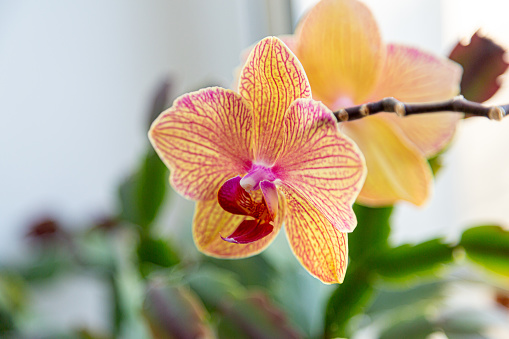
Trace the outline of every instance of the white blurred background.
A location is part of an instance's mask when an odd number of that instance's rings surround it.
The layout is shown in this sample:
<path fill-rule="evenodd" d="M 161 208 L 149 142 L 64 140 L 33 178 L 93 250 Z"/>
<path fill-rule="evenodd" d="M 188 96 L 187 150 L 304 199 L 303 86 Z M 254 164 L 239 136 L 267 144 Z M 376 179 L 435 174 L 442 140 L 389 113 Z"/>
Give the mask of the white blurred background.
<path fill-rule="evenodd" d="M 211 84 L 229 86 L 233 79 L 232 71 L 239 64 L 241 51 L 264 36 L 290 33 L 301 14 L 316 1 L 292 0 L 152 0 L 148 1 L 122 0 L 78 0 L 74 1 L 0 0 L 0 264 L 24 257 L 23 237 L 27 224 L 40 215 L 53 215 L 70 225 L 87 225 L 92 219 L 115 211 L 116 186 L 137 164 L 146 146 L 147 112 L 153 92 L 161 81 L 170 75 L 173 82 L 173 91 L 176 95 Z M 396 209 L 393 239 L 395 243 L 420 241 L 441 234 L 455 240 L 462 228 L 494 222 L 509 227 L 509 120 L 500 123 L 474 118 L 463 123 L 445 158 L 445 165 L 437 180 L 434 196 L 423 210 L 403 204 Z M 509 44 L 506 18 L 509 8 L 502 1 L 426 0 L 368 0 L 368 4 L 377 18 L 385 40 L 411 44 L 446 56 L 457 41 L 469 37 L 478 29 L 507 48 Z M 82 292 L 85 305 L 76 314 L 61 315 L 60 321 L 80 321 L 101 327 L 100 300 L 104 293 L 91 283 L 78 280 L 71 284 L 64 282 L 56 290 L 74 298 Z M 509 103 L 509 85 L 490 102 Z M 42 310 L 53 296 L 39 300 Z"/>

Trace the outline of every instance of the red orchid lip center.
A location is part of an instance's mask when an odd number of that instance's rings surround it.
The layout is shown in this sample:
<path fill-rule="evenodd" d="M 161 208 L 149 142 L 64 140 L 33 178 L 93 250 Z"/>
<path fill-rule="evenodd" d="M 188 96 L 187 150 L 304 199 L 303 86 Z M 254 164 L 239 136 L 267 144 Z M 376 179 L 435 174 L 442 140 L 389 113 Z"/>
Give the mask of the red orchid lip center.
<path fill-rule="evenodd" d="M 254 165 L 247 175 L 242 178 L 239 176 L 229 179 L 221 186 L 218 192 L 218 201 L 220 206 L 226 211 L 233 214 L 242 215 L 253 218 L 255 220 L 247 219 L 243 220 L 234 232 L 226 237 L 220 236 L 224 240 L 232 243 L 247 244 L 259 240 L 270 234 L 273 230 L 278 208 L 278 191 L 273 181 L 277 178 L 268 167 Z M 254 201 L 251 191 L 261 190 L 262 201 Z"/>

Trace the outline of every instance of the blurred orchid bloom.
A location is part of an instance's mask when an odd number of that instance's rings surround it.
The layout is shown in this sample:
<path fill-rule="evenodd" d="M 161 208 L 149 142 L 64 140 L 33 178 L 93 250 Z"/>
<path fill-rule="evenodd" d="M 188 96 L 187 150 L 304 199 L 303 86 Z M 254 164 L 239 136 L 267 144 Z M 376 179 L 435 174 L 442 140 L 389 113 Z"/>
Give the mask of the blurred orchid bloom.
<path fill-rule="evenodd" d="M 239 258 L 251 256 L 260 252 L 272 242 L 284 222 L 289 242 L 294 253 L 305 268 L 313 275 L 325 283 L 342 282 L 347 264 L 347 233 L 353 230 L 357 222 L 351 207 L 361 188 L 366 175 L 364 158 L 356 145 L 348 137 L 342 136 L 331 111 L 324 105 L 311 99 L 310 87 L 301 64 L 289 49 L 276 37 L 262 39 L 252 50 L 240 75 L 239 94 L 230 90 L 214 87 L 187 94 L 176 99 L 172 107 L 160 115 L 153 123 L 149 133 L 153 147 L 171 171 L 170 181 L 175 190 L 187 198 L 197 201 L 193 225 L 193 238 L 199 250 L 211 256 L 223 258 Z"/>
<path fill-rule="evenodd" d="M 462 71 L 459 65 L 445 58 L 439 58 L 415 48 L 394 44 L 385 45 L 382 41 L 375 19 L 367 6 L 355 0 L 323 0 L 310 10 L 297 27 L 295 35 L 281 37 L 300 60 L 307 74 L 313 93 L 313 98 L 321 101 L 333 111 L 343 108 L 381 99 L 390 96 L 404 102 L 423 102 L 445 100 L 458 95 Z M 392 205 L 399 200 L 405 200 L 416 205 L 423 205 L 430 195 L 432 188 L 432 173 L 426 159 L 434 155 L 444 148 L 453 136 L 457 122 L 462 116 L 457 113 L 430 114 L 400 118 L 393 114 L 382 113 L 355 121 L 341 123 L 341 130 L 356 142 L 364 154 L 369 173 L 357 201 L 368 206 Z"/>

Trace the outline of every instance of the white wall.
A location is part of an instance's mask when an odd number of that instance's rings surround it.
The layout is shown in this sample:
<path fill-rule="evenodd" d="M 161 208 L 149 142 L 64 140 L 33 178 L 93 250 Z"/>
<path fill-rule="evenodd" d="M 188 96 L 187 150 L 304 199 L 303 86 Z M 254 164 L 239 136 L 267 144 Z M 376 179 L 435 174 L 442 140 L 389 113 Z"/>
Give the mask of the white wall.
<path fill-rule="evenodd" d="M 175 79 L 175 94 L 199 88 L 207 84 L 221 84 L 226 87 L 232 82 L 232 69 L 238 65 L 241 50 L 266 35 L 286 33 L 290 26 L 290 19 L 286 14 L 289 1 L 247 1 L 218 0 L 208 1 L 121 0 L 103 1 L 14 0 L 0 2 L 0 196 L 0 263 L 23 255 L 19 243 L 27 223 L 42 214 L 52 214 L 73 225 L 84 225 L 92 219 L 113 211 L 117 183 L 135 166 L 146 143 L 146 115 L 153 90 L 164 77 L 170 75 Z"/>

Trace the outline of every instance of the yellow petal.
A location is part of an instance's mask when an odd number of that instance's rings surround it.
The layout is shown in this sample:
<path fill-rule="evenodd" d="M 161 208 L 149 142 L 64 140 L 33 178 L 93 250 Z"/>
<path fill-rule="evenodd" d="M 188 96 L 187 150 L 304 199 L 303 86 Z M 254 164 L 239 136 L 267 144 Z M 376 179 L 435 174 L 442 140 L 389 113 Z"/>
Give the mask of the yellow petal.
<path fill-rule="evenodd" d="M 254 48 L 248 58 L 244 67 L 241 72 L 239 83 L 239 92 L 251 105 L 253 109 L 255 141 L 255 160 L 259 163 L 264 163 L 271 166 L 276 159 L 281 145 L 282 133 L 281 127 L 287 109 L 296 98 L 311 98 L 311 91 L 304 71 L 299 61 L 282 41 L 274 37 L 268 37 L 259 42 Z"/>
<path fill-rule="evenodd" d="M 193 236 L 195 244 L 200 251 L 210 256 L 222 258 L 239 258 L 248 257 L 257 254 L 265 249 L 273 240 L 281 228 L 285 215 L 285 206 L 284 197 L 280 193 L 277 215 L 272 233 L 257 241 L 247 244 L 235 244 L 222 240 L 221 236 L 226 237 L 233 233 L 244 219 L 254 219 L 251 217 L 231 214 L 220 207 L 217 200 L 199 201 L 197 203 L 193 223 Z M 262 198 L 262 192 L 259 190 L 251 192 L 255 201 L 260 202 Z"/>
<path fill-rule="evenodd" d="M 451 140 L 455 133 L 457 124 L 462 118 L 464 114 L 454 113 L 440 113 L 413 115 L 401 118 L 394 114 L 387 114 L 383 113 L 384 118 L 391 121 L 391 123 L 399 127 L 401 131 L 421 152 L 427 158 L 433 156 L 444 148 Z"/>
<path fill-rule="evenodd" d="M 347 234 L 339 231 L 312 205 L 308 203 L 305 199 L 290 189 L 283 188 L 286 197 L 288 214 L 285 224 L 288 239 L 292 250 L 299 261 L 311 274 L 323 282 L 329 284 L 343 282 L 348 260 L 348 253 Z"/>
<path fill-rule="evenodd" d="M 375 101 L 390 96 L 404 102 L 422 102 L 446 100 L 451 98 L 459 93 L 462 70 L 460 65 L 446 58 L 441 58 L 415 48 L 390 43 L 387 47 L 387 55 L 381 76 L 376 88 L 370 97 L 370 101 Z M 394 115 L 385 115 L 400 127 L 405 136 L 417 146 L 426 157 L 430 157 L 442 149 L 449 142 L 453 135 L 458 121 L 462 118 L 462 114 L 452 113 L 429 114 L 409 116 L 402 119 Z"/>
<path fill-rule="evenodd" d="M 446 100 L 451 98 L 459 93 L 462 70 L 460 65 L 446 58 L 440 58 L 416 48 L 394 44 L 387 45 L 387 52 L 385 62 L 381 76 L 376 87 L 370 97 L 370 101 L 375 101 L 390 96 L 405 102 L 422 102 Z"/>
<path fill-rule="evenodd" d="M 216 198 L 217 192 L 221 184 L 230 178 L 248 171 L 251 165 L 252 153 L 252 113 L 250 107 L 239 94 L 232 91 L 216 87 L 202 90 L 184 95 L 176 99 L 172 107 L 163 113 L 154 121 L 149 132 L 150 141 L 158 154 L 171 171 L 171 183 L 178 192 L 188 198 L 196 200 L 207 200 Z"/>
<path fill-rule="evenodd" d="M 345 232 L 350 232 L 355 228 L 357 221 L 352 206 L 364 182 L 366 175 L 366 167 L 363 155 L 357 146 L 350 139 L 339 132 L 336 121 L 331 112 L 323 103 L 309 99 L 298 99 L 290 107 L 283 127 L 284 133 L 284 141 L 281 154 L 273 170 L 284 186 L 290 187 L 314 206 L 339 230 Z"/>
<path fill-rule="evenodd" d="M 431 191 L 432 176 L 428 163 L 417 147 L 410 143 L 397 128 L 381 117 L 371 116 L 363 119 L 342 124 L 343 131 L 355 141 L 365 156 L 368 173 L 365 184 L 358 198 L 358 202 L 372 206 L 392 205 L 399 200 L 405 200 L 419 206 L 425 203 Z"/>
<path fill-rule="evenodd" d="M 333 104 L 341 97 L 347 97 L 355 103 L 361 103 L 366 99 L 373 89 L 378 79 L 384 59 L 385 49 L 381 39 L 375 19 L 368 8 L 363 4 L 355 0 L 323 0 L 316 5 L 299 24 L 296 34 L 297 35 L 296 54 L 304 67 L 313 90 L 313 94 L 316 99 L 321 100 L 332 109 L 336 109 Z"/>

